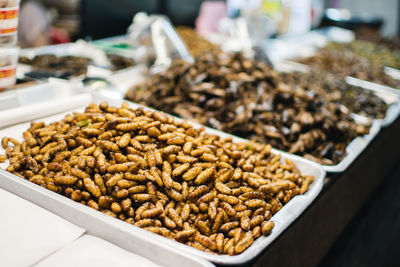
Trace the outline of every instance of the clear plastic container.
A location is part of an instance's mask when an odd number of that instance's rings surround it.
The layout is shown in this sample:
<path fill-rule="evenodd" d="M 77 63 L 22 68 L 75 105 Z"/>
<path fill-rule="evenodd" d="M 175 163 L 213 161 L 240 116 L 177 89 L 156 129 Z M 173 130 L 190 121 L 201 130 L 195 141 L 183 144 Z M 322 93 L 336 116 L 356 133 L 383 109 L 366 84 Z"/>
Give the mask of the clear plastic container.
<path fill-rule="evenodd" d="M 16 79 L 16 70 L 19 52 L 19 48 L 15 47 L 4 47 L 0 48 L 0 91 L 10 88 L 15 85 Z"/>
<path fill-rule="evenodd" d="M 0 46 L 15 45 L 17 41 L 17 30 L 18 26 L 19 10 L 20 0 L 0 0 Z"/>

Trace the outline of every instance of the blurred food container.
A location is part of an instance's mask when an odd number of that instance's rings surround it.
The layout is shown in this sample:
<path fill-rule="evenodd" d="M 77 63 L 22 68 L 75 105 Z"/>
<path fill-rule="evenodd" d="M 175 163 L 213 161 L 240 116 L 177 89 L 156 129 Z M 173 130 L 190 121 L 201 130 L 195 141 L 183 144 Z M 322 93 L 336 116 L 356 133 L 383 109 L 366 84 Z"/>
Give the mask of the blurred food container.
<path fill-rule="evenodd" d="M 346 9 L 341 9 L 329 8 L 325 10 L 324 19 L 323 17 L 322 25 L 335 26 L 352 30 L 356 32 L 356 34 L 361 31 L 363 32 L 367 31 L 369 35 L 379 34 L 379 31 L 382 26 L 384 22 L 383 18 L 369 13 L 353 13 Z"/>
<path fill-rule="evenodd" d="M 18 59 L 19 49 L 16 47 L 11 47 L 9 48 L 0 48 L 0 92 L 5 89 L 12 87 L 15 84 L 16 80 L 15 75 L 16 77 L 16 68 Z"/>
<path fill-rule="evenodd" d="M 18 22 L 19 8 L 20 0 L 0 0 L 0 46 L 9 45 L 15 45 L 17 41 L 17 32 Z"/>

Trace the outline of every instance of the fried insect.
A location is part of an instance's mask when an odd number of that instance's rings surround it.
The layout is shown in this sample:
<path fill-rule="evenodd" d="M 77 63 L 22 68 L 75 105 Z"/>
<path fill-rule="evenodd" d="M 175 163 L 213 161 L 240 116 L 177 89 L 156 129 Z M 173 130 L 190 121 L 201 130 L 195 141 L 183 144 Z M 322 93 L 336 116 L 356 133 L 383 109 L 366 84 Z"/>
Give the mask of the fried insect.
<path fill-rule="evenodd" d="M 199 184 L 203 184 L 207 182 L 210 178 L 211 179 L 215 172 L 215 168 L 208 168 L 200 173 L 196 178 L 194 182 L 199 185 Z"/>
<path fill-rule="evenodd" d="M 55 179 L 54 180 L 55 184 L 64 185 L 72 185 L 77 182 L 78 178 L 77 177 L 69 176 L 57 176 L 53 178 Z"/>
<path fill-rule="evenodd" d="M 247 232 L 249 233 L 246 233 L 245 237 L 238 242 L 235 247 L 235 253 L 238 254 L 239 254 L 249 247 L 254 241 L 254 238 L 251 232 Z"/>

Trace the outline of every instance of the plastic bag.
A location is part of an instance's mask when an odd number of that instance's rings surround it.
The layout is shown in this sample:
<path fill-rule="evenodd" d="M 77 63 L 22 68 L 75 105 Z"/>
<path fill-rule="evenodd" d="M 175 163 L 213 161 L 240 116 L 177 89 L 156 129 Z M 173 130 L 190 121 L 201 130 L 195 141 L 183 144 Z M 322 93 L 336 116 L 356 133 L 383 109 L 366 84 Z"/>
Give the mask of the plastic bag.
<path fill-rule="evenodd" d="M 148 15 L 144 13 L 138 13 L 134 18 L 132 23 L 128 30 L 129 39 L 132 45 L 139 47 L 143 49 L 143 57 L 141 61 L 148 62 L 151 57 L 154 61 L 151 68 L 151 72 L 156 73 L 165 70 L 170 66 L 172 62 L 178 59 L 182 59 L 193 63 L 193 58 L 189 53 L 185 45 L 176 32 L 169 19 L 164 16 L 158 15 Z"/>

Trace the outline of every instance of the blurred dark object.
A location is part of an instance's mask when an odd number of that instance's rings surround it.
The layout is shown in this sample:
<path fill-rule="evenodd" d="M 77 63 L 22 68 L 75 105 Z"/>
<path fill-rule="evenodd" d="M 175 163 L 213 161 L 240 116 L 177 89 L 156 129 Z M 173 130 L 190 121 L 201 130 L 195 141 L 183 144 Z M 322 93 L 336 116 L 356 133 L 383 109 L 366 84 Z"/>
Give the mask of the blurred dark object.
<path fill-rule="evenodd" d="M 386 46 L 389 49 L 393 51 L 400 51 L 400 37 L 398 36 L 393 37 L 389 38 L 384 37 L 379 34 L 375 34 L 367 29 L 361 29 L 363 30 L 357 32 L 356 35 L 356 39 L 364 41 L 367 41 Z"/>
<path fill-rule="evenodd" d="M 134 65 L 135 65 L 135 61 L 131 58 L 125 57 L 119 55 L 113 54 L 107 54 L 107 57 L 108 59 L 111 63 L 111 69 L 112 71 L 116 71 L 131 67 Z"/>
<path fill-rule="evenodd" d="M 367 59 L 374 65 L 378 67 L 382 68 L 386 66 L 398 69 L 400 69 L 400 54 L 392 49 L 389 49 L 386 45 L 374 42 L 359 40 L 355 40 L 348 43 L 330 43 L 324 48 L 330 50 L 342 51 L 345 53 L 351 53 L 358 57 Z"/>
<path fill-rule="evenodd" d="M 16 80 L 16 84 L 12 87 L 9 89 L 18 89 L 27 87 L 32 86 L 33 86 L 39 83 L 39 80 L 28 77 L 25 76 L 25 77 L 21 79 L 17 78 Z"/>
<path fill-rule="evenodd" d="M 35 80 L 46 80 L 50 78 L 64 79 L 68 79 L 71 77 L 71 73 L 68 71 L 59 71 L 55 72 L 45 71 L 32 71 L 25 74 L 25 75 L 29 80 L 29 78 Z"/>
<path fill-rule="evenodd" d="M 57 76 L 55 77 L 61 76 L 61 78 L 67 78 L 70 76 L 76 76 L 83 75 L 87 73 L 87 68 L 91 61 L 90 59 L 81 57 L 69 56 L 65 56 L 59 57 L 55 55 L 45 54 L 36 56 L 32 59 L 24 57 L 19 57 L 19 62 L 24 64 L 31 65 L 33 69 L 34 75 L 29 77 L 35 78 L 34 76 L 43 77 L 51 74 Z M 54 77 L 53 75 L 49 77 Z"/>
<path fill-rule="evenodd" d="M 330 45 L 319 50 L 314 56 L 306 58 L 297 59 L 296 61 L 309 66 L 315 69 L 319 69 L 328 72 L 330 72 L 343 77 L 348 76 L 352 76 L 360 79 L 374 82 L 395 88 L 400 88 L 400 81 L 397 80 L 386 74 L 383 69 L 383 65 L 378 65 L 367 58 L 362 56 L 350 49 L 346 49 L 343 45 L 341 49 L 337 49 L 340 44 L 330 44 Z"/>
<path fill-rule="evenodd" d="M 198 11 L 202 0 L 151 0 L 145 1 L 123 0 L 81 0 L 81 11 L 82 25 L 80 37 L 83 38 L 89 37 L 93 39 L 97 39 L 114 36 L 126 33 L 127 29 L 131 23 L 134 15 L 138 12 L 145 12 L 151 14 L 160 14 L 167 15 L 171 20 L 174 25 L 181 25 L 194 26 L 195 19 L 198 15 Z"/>
<path fill-rule="evenodd" d="M 378 16 L 368 13 L 353 13 L 346 9 L 342 9 L 329 8 L 325 10 L 325 12 L 321 26 L 336 26 L 352 30 L 356 33 L 360 31 L 366 31 L 372 35 L 380 35 L 379 31 L 382 27 L 384 23 L 384 19 L 382 17 Z"/>

